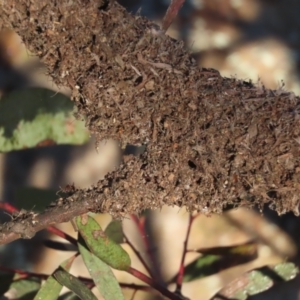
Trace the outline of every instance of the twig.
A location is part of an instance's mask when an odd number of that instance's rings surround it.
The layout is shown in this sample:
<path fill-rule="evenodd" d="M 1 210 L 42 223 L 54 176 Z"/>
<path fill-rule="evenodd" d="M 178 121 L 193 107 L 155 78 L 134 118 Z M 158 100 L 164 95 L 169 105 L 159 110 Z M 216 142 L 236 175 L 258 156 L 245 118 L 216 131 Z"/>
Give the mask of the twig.
<path fill-rule="evenodd" d="M 172 0 L 168 8 L 163 20 L 162 27 L 163 31 L 167 31 L 167 30 L 173 21 L 176 17 L 179 11 L 183 5 L 185 1 L 186 0 Z"/>
<path fill-rule="evenodd" d="M 77 246 L 77 240 L 75 239 L 71 236 L 59 229 L 53 226 L 50 226 L 46 228 L 47 231 L 60 237 L 66 240 L 72 244 Z M 9 203 L 5 202 L 0 202 L 0 208 L 1 208 L 7 212 L 10 213 L 14 214 L 22 211 Z"/>
<path fill-rule="evenodd" d="M 21 210 L 17 216 L 13 216 L 13 220 L 2 225 L 1 224 L 0 239 L 0 245 L 9 243 L 20 238 L 32 238 L 36 233 L 53 225 L 69 221 L 75 217 L 82 214 L 99 209 L 100 200 L 95 201 L 93 198 L 85 199 L 85 197 L 77 195 L 76 198 L 74 195 L 64 199 L 54 207 L 50 208 L 41 214 L 30 212 L 24 212 Z M 50 228 L 50 231 L 64 238 L 73 244 L 76 244 L 74 239 L 66 234 L 57 229 Z M 17 212 L 18 210 L 9 204 L 1 203 L 0 208 L 4 209 L 11 212 Z"/>
<path fill-rule="evenodd" d="M 31 277 L 35 277 L 39 278 L 43 280 L 46 280 L 50 275 L 39 273 L 32 272 L 16 269 L 9 268 L 4 266 L 0 266 L 0 271 L 11 273 L 14 273 L 19 275 L 21 276 L 17 279 L 25 279 Z"/>
<path fill-rule="evenodd" d="M 125 241 L 131 248 L 136 255 L 139 259 L 140 261 L 147 271 L 151 276 L 153 275 L 152 272 L 151 268 L 148 265 L 144 259 L 141 254 L 135 247 L 128 238 L 125 234 L 124 232 L 123 234 L 125 238 Z"/>
<path fill-rule="evenodd" d="M 177 295 L 158 283 L 158 282 L 137 270 L 131 267 L 127 270 L 128 273 L 146 283 L 152 287 L 153 288 L 157 290 L 163 295 L 173 300 L 180 300 L 185 299 L 179 295 Z"/>
<path fill-rule="evenodd" d="M 57 228 L 53 226 L 48 226 L 46 230 L 51 233 L 56 235 L 66 240 L 72 244 L 77 246 L 77 240 L 68 234 Z"/>
<path fill-rule="evenodd" d="M 188 240 L 190 233 L 191 227 L 194 220 L 198 215 L 192 216 L 192 214 L 189 215 L 189 220 L 188 224 L 187 231 L 184 243 L 181 260 L 177 277 L 176 284 L 176 293 L 181 294 L 181 290 L 183 281 L 184 271 L 184 264 L 187 251 Z"/>
<path fill-rule="evenodd" d="M 132 221 L 133 220 L 137 227 L 140 233 L 142 239 L 144 243 L 146 249 L 147 255 L 150 261 L 153 268 L 152 269 L 148 267 L 147 270 L 152 278 L 156 278 L 156 274 L 154 273 L 159 273 L 158 268 L 156 268 L 155 260 L 153 256 L 152 252 L 150 248 L 150 243 L 148 238 L 147 233 L 145 229 L 145 222 L 146 220 L 144 216 L 140 218 L 139 218 L 135 215 L 132 214 L 131 217 Z M 153 270 L 154 268 L 155 272 L 153 272 Z"/>

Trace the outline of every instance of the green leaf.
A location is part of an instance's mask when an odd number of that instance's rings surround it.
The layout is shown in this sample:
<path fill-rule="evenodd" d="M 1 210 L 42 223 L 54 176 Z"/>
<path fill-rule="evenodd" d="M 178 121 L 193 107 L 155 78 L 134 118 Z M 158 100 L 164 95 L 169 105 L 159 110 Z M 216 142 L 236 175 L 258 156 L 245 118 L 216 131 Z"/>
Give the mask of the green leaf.
<path fill-rule="evenodd" d="M 18 277 L 17 275 L 14 279 L 15 281 L 11 284 L 10 289 L 14 289 L 14 298 L 15 300 L 19 299 L 26 300 L 31 300 L 33 299 L 40 288 L 41 284 L 40 280 L 35 278 L 20 280 L 15 280 L 19 278 Z"/>
<path fill-rule="evenodd" d="M 204 254 L 218 255 L 225 256 L 237 256 L 235 255 L 244 256 L 250 256 L 257 255 L 257 244 L 253 242 L 248 242 L 246 243 L 241 245 L 229 246 L 225 246 L 206 248 L 198 249 L 197 252 Z"/>
<path fill-rule="evenodd" d="M 131 264 L 130 258 L 127 252 L 118 244 L 109 239 L 105 234 L 98 223 L 91 217 L 87 215 L 83 215 L 76 218 L 76 223 L 79 231 L 84 240 L 91 252 L 101 259 L 103 261 L 110 266 L 115 269 L 122 270 L 128 270 Z"/>
<path fill-rule="evenodd" d="M 4 152 L 46 145 L 61 144 L 82 144 L 88 140 L 88 133 L 82 121 L 76 120 L 73 114 L 73 110 L 74 106 L 71 100 L 67 97 L 63 95 L 46 89 L 34 88 L 14 91 L 9 94 L 4 96 L 0 101 L 0 152 Z"/>
<path fill-rule="evenodd" d="M 88 270 L 95 284 L 102 296 L 106 300 L 123 300 L 124 298 L 120 286 L 113 273 L 110 267 L 105 263 L 89 251 L 84 241 L 81 236 L 79 236 L 78 245 L 79 251 Z"/>
<path fill-rule="evenodd" d="M 268 267 L 264 267 L 257 270 L 254 270 L 248 273 L 248 284 L 239 290 L 234 293 L 231 298 L 242 300 L 246 300 L 250 295 L 255 295 L 264 291 L 270 288 L 275 283 L 279 281 L 287 281 L 293 279 L 299 272 L 298 268 L 292 263 L 288 263 L 277 264 L 274 268 Z"/>
<path fill-rule="evenodd" d="M 124 235 L 123 233 L 122 222 L 118 220 L 112 220 L 108 225 L 105 230 L 105 233 L 107 237 L 116 243 L 121 244 L 119 243 L 123 243 Z"/>
<path fill-rule="evenodd" d="M 54 275 L 50 275 L 37 294 L 34 299 L 35 300 L 56 300 L 58 297 L 62 289 L 62 285 L 52 276 Z M 66 270 L 70 270 L 70 268 L 76 256 L 72 256 L 72 257 L 63 262 L 60 266 L 62 268 Z"/>
<path fill-rule="evenodd" d="M 251 242 L 241 245 L 226 247 L 218 247 L 202 249 L 196 251 L 204 254 L 204 255 L 196 259 L 187 265 L 185 267 L 183 282 L 188 282 L 212 275 L 217 273 L 225 269 L 233 267 L 251 261 L 257 257 L 257 244 Z M 176 281 L 176 276 L 171 279 L 171 283 Z"/>
<path fill-rule="evenodd" d="M 195 280 L 217 273 L 217 270 L 214 270 L 213 266 L 219 263 L 221 259 L 219 256 L 215 255 L 203 255 L 186 266 L 185 269 L 183 280 L 183 282 L 189 282 Z"/>
<path fill-rule="evenodd" d="M 274 267 L 274 271 L 281 277 L 285 280 L 287 281 L 292 279 L 299 273 L 299 269 L 296 267 L 294 263 L 291 263 L 287 262 L 285 263 L 279 264 Z"/>
<path fill-rule="evenodd" d="M 97 299 L 93 293 L 91 292 L 89 288 L 76 277 L 64 270 L 60 269 L 55 271 L 53 275 L 58 282 L 76 294 L 80 299 L 85 300 L 97 300 Z"/>

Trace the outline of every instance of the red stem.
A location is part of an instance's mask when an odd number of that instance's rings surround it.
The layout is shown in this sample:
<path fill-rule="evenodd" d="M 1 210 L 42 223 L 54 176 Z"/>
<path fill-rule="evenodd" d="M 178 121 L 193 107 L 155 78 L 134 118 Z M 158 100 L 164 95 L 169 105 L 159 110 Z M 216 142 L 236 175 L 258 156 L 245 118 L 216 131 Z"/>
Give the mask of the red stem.
<path fill-rule="evenodd" d="M 184 264 L 187 251 L 188 240 L 190 233 L 191 227 L 194 220 L 198 215 L 192 216 L 192 214 L 189 215 L 189 219 L 186 236 L 185 238 L 183 250 L 180 264 L 176 282 L 176 292 L 180 294 L 182 286 L 184 273 Z"/>
<path fill-rule="evenodd" d="M 144 259 L 140 253 L 130 241 L 127 236 L 126 236 L 124 232 L 123 234 L 125 238 L 126 243 L 129 245 L 135 254 L 139 259 L 142 264 L 145 268 L 149 274 L 150 276 L 152 272 L 151 270 Z"/>
<path fill-rule="evenodd" d="M 172 0 L 170 4 L 164 17 L 162 25 L 162 29 L 166 32 L 169 27 L 172 23 L 176 17 L 179 11 L 183 5 L 185 1 L 186 0 Z"/>
<path fill-rule="evenodd" d="M 143 241 L 146 249 L 147 255 L 150 261 L 153 268 L 156 272 L 152 272 L 154 271 L 149 267 L 148 266 L 147 270 L 152 278 L 158 277 L 154 274 L 156 273 L 160 273 L 157 270 L 154 257 L 153 258 L 152 252 L 150 248 L 150 244 L 147 233 L 145 229 L 145 222 L 146 220 L 144 216 L 140 218 L 138 218 L 135 214 L 134 216 L 132 213 L 131 218 L 137 226 Z"/>
<path fill-rule="evenodd" d="M 123 283 L 119 283 L 122 288 L 126 288 L 135 290 L 136 291 L 142 291 L 146 292 L 151 293 L 157 292 L 155 293 L 160 294 L 157 290 L 155 290 L 151 287 L 143 285 L 133 284 Z"/>
<path fill-rule="evenodd" d="M 0 208 L 4 210 L 9 213 L 19 212 L 18 211 L 20 210 L 18 209 L 12 205 L 6 202 L 0 202 Z"/>
<path fill-rule="evenodd" d="M 57 228 L 53 226 L 49 226 L 48 228 L 47 226 L 47 231 L 60 237 L 68 241 L 72 244 L 76 246 L 77 246 L 77 240 L 71 236 Z"/>
<path fill-rule="evenodd" d="M 161 285 L 153 279 L 144 274 L 137 270 L 131 267 L 127 270 L 128 273 L 146 283 L 150 286 L 158 291 L 163 295 L 173 300 L 182 300 L 183 298 L 179 295 L 168 290 L 168 289 Z"/>
<path fill-rule="evenodd" d="M 12 273 L 16 273 L 16 274 L 20 275 L 17 279 L 13 280 L 16 281 L 32 277 L 36 277 L 41 279 L 43 280 L 47 280 L 50 275 L 51 277 L 51 274 L 45 274 L 32 272 L 16 269 L 12 269 L 4 266 L 0 266 L 0 271 Z M 81 276 L 77 277 L 88 286 L 92 288 L 94 287 L 94 283 L 92 279 L 91 278 L 79 277 Z M 131 288 L 138 288 L 139 286 L 137 285 L 133 287 Z M 127 286 L 130 287 L 130 285 Z"/>
<path fill-rule="evenodd" d="M 27 271 L 16 269 L 12 269 L 7 267 L 1 266 L 0 265 L 0 270 L 6 272 L 12 273 L 16 273 L 16 274 L 20 275 L 21 279 L 27 278 L 30 277 L 36 277 L 45 280 L 50 276 L 46 274 L 41 274 Z"/>

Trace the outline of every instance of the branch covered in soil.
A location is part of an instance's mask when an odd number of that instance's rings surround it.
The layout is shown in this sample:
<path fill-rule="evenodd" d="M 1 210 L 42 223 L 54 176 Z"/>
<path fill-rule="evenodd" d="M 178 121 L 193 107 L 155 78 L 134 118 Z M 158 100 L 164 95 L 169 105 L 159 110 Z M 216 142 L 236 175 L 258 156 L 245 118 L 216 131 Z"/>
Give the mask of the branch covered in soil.
<path fill-rule="evenodd" d="M 131 15 L 114 1 L 91 1 L 5 0 L 0 7 L 1 14 L 0 27 L 11 27 L 20 34 L 30 51 L 38 55 L 47 67 L 56 84 L 67 86 L 72 89 L 72 97 L 78 109 L 78 116 L 84 116 L 88 128 L 98 139 L 115 138 L 123 144 L 146 144 L 146 150 L 139 159 L 127 158 L 122 167 L 106 179 L 110 182 L 101 211 L 110 213 L 114 216 L 121 216 L 127 213 L 137 213 L 147 208 L 156 209 L 165 204 L 183 206 L 205 213 L 221 212 L 225 207 L 243 205 L 249 207 L 256 205 L 262 207 L 267 203 L 279 213 L 290 211 L 298 214 L 300 181 L 300 98 L 282 90 L 271 91 L 241 80 L 224 78 L 216 70 L 199 68 L 182 43 L 169 37 L 156 25 L 143 17 Z M 100 180 L 98 186 L 83 192 L 87 198 L 93 199 L 93 193 L 104 194 Z"/>
<path fill-rule="evenodd" d="M 49 231 L 57 234 L 58 230 L 52 227 L 52 225 L 70 221 L 76 216 L 86 213 L 89 211 L 93 211 L 99 207 L 100 198 L 96 199 L 92 198 L 86 199 L 84 194 L 79 192 L 74 188 L 72 194 L 65 198 L 59 198 L 54 205 L 50 207 L 40 214 L 29 211 L 21 210 L 12 212 L 10 208 L 7 210 L 11 216 L 12 220 L 4 224 L 0 225 L 0 245 L 9 243 L 17 239 L 22 238 L 30 239 L 38 232 L 49 227 Z M 65 237 L 68 241 L 72 242 L 71 237 Z M 6 205 L 4 204 L 0 207 L 5 210 Z"/>

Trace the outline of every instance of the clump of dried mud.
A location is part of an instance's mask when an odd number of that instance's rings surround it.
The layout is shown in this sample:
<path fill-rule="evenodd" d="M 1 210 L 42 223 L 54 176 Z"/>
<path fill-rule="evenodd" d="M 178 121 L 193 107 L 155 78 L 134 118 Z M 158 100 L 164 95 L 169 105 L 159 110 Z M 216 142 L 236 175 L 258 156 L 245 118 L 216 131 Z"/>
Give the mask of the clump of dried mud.
<path fill-rule="evenodd" d="M 7 0 L 1 5 L 2 27 L 13 27 L 21 36 L 30 50 L 40 56 L 47 66 L 56 84 L 71 86 L 79 115 L 85 116 L 87 128 L 100 139 L 113 138 L 120 140 L 122 144 L 147 144 L 146 151 L 139 159 L 128 156 L 118 171 L 110 174 L 96 186 L 82 192 L 86 198 L 105 199 L 98 208 L 117 216 L 129 212 L 139 212 L 146 208 L 160 208 L 163 204 L 184 206 L 207 213 L 220 212 L 227 206 L 246 206 L 270 204 L 279 213 L 293 211 L 298 215 L 300 180 L 300 99 L 292 94 L 281 91 L 270 91 L 247 82 L 222 77 L 216 70 L 199 68 L 181 43 L 164 35 L 156 25 L 139 16 L 132 16 L 115 2 L 77 1 L 20 1 Z"/>

